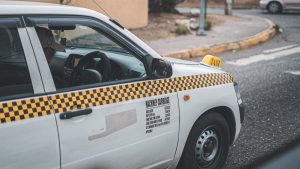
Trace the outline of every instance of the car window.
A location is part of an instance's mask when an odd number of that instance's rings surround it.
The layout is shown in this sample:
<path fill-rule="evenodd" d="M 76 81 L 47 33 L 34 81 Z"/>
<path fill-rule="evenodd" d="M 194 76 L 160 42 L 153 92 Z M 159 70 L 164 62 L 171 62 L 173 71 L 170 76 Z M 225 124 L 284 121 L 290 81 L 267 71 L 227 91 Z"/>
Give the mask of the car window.
<path fill-rule="evenodd" d="M 54 82 L 57 89 L 63 89 L 94 84 L 94 85 L 133 79 L 142 78 L 146 76 L 146 72 L 143 63 L 133 54 L 126 48 L 117 43 L 99 29 L 97 27 L 93 27 L 82 24 L 68 24 L 64 23 L 63 25 L 55 24 L 57 25 L 40 24 L 35 27 L 51 71 Z"/>
<path fill-rule="evenodd" d="M 33 90 L 29 73 L 21 43 L 18 32 L 16 27 L 7 27 L 4 25 L 0 25 L 0 40 L 1 38 L 0 45 L 0 100 L 6 99 L 8 97 L 13 97 L 17 95 L 22 95 L 33 94 Z"/>

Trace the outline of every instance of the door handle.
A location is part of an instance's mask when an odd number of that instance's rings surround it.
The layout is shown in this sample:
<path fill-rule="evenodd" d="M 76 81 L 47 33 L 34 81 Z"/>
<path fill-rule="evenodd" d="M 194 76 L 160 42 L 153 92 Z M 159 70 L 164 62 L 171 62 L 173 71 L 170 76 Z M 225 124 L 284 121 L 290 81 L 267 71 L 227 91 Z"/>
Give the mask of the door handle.
<path fill-rule="evenodd" d="M 77 116 L 87 115 L 92 113 L 93 112 L 91 108 L 86 108 L 88 109 L 81 109 L 73 111 L 71 111 L 63 113 L 60 114 L 60 119 L 63 120 L 70 119 Z"/>

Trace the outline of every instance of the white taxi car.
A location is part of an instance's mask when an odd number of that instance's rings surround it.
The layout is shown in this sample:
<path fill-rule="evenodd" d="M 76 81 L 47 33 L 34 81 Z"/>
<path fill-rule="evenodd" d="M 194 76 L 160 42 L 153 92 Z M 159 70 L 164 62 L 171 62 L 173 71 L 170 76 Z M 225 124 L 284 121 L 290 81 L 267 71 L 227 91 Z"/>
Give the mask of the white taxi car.
<path fill-rule="evenodd" d="M 225 162 L 229 147 L 235 140 L 239 133 L 244 113 L 238 87 L 232 76 L 218 68 L 219 59 L 208 55 L 202 63 L 197 63 L 162 57 L 118 23 L 99 13 L 86 9 L 59 5 L 11 1 L 0 1 L 0 151 L 0 169 L 111 169 L 172 168 L 200 169 L 205 168 L 220 168 Z"/>

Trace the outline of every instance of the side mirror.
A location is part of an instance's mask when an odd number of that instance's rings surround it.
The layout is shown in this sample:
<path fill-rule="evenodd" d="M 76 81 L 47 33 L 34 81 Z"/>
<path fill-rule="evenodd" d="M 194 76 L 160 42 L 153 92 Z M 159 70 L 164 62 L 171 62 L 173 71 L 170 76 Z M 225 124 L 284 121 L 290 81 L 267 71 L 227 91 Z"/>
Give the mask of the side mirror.
<path fill-rule="evenodd" d="M 155 57 L 152 61 L 152 76 L 155 78 L 166 78 L 171 77 L 173 72 L 172 71 L 172 66 L 170 62 L 160 59 L 156 58 Z"/>

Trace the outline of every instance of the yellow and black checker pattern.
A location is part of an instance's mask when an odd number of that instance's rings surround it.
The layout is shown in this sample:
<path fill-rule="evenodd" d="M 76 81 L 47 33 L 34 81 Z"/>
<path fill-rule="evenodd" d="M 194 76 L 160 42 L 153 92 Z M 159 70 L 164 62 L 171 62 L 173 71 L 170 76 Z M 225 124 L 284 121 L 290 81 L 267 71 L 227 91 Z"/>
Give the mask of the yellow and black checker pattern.
<path fill-rule="evenodd" d="M 43 116 L 50 115 L 53 111 L 47 96 L 42 96 L 44 97 L 39 97 L 21 100 L 10 101 L 6 102 L 0 104 L 0 123 L 6 123 L 10 122 L 15 121 Z"/>
<path fill-rule="evenodd" d="M 145 81 L 113 86 L 102 87 L 71 92 L 54 94 L 56 95 L 44 96 L 20 100 L 11 101 L 0 103 L 0 123 L 4 123 L 43 116 L 49 115 L 55 113 L 67 112 L 72 110 L 88 108 L 110 104 L 128 101 L 148 97 L 172 93 L 182 91 L 219 85 L 233 83 L 234 81 L 233 77 L 226 73 L 213 73 L 209 74 L 204 74 L 171 78 Z"/>

